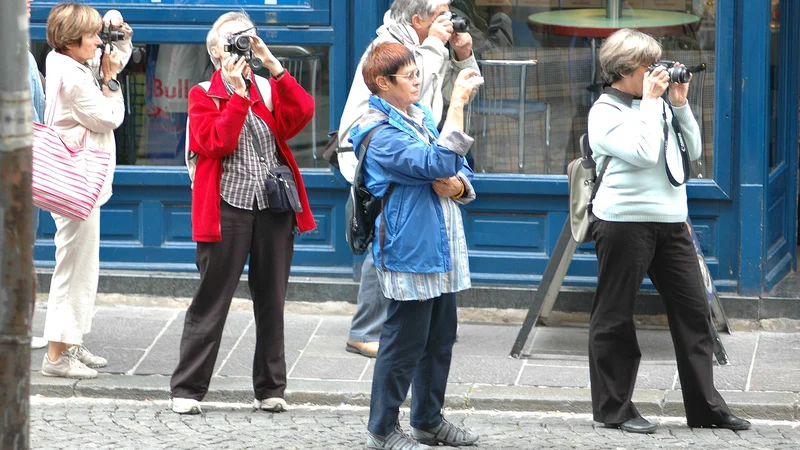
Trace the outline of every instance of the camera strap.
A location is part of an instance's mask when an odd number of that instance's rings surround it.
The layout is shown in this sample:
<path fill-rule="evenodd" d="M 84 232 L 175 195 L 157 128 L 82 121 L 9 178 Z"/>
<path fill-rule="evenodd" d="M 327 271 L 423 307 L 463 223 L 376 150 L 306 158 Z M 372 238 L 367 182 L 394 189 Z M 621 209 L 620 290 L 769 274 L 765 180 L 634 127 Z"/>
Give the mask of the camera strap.
<path fill-rule="evenodd" d="M 665 167 L 667 176 L 671 184 L 675 187 L 679 187 L 686 183 L 690 177 L 691 170 L 690 161 L 687 144 L 678 120 L 675 115 L 672 107 L 667 98 L 663 98 L 662 111 L 663 119 L 664 145 Z M 671 121 L 673 130 L 674 130 L 682 162 L 684 175 L 683 181 L 678 181 L 673 175 L 668 162 L 667 155 L 669 131 L 669 126 L 667 120 L 666 109 L 668 105 L 672 116 Z"/>

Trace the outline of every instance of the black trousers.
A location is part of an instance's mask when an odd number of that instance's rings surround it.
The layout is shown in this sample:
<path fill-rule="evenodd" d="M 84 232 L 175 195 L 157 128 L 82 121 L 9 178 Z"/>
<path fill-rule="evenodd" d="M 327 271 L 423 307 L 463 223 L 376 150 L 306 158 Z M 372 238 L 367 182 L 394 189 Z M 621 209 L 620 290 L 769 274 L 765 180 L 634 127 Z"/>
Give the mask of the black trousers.
<path fill-rule="evenodd" d="M 640 415 L 631 400 L 641 357 L 633 317 L 635 299 L 646 272 L 660 294 L 665 306 L 674 347 L 688 425 L 694 427 L 718 423 L 730 411 L 713 383 L 713 341 L 710 330 L 710 312 L 705 298 L 701 272 L 688 227 L 685 223 L 648 223 L 610 222 L 599 220 L 591 225 L 598 261 L 598 282 L 590 316 L 589 346 L 590 377 L 594 420 L 609 424 L 618 424 Z"/>
<path fill-rule="evenodd" d="M 410 385 L 414 385 L 411 403 L 411 426 L 420 429 L 434 428 L 440 424 L 457 325 L 456 298 L 455 293 L 447 293 L 433 299 L 422 301 L 390 301 L 387 310 L 387 318 L 382 329 L 380 344 L 373 375 L 368 431 L 384 437 L 393 431 L 399 415 L 399 408 L 406 398 Z"/>
<path fill-rule="evenodd" d="M 284 304 L 293 252 L 294 236 L 293 231 L 295 220 L 293 212 L 279 212 L 237 209 L 222 201 L 221 210 L 222 241 L 217 243 L 198 243 L 196 253 L 197 266 L 200 273 L 200 285 L 186 314 L 180 346 L 179 362 L 171 378 L 172 397 L 201 400 L 207 392 L 217 358 L 224 326 L 234 293 L 248 257 L 250 257 L 248 282 L 253 304 L 256 332 L 256 343 L 253 364 L 253 382 L 255 398 L 261 400 L 271 397 L 283 397 L 286 386 L 286 368 L 284 346 Z"/>

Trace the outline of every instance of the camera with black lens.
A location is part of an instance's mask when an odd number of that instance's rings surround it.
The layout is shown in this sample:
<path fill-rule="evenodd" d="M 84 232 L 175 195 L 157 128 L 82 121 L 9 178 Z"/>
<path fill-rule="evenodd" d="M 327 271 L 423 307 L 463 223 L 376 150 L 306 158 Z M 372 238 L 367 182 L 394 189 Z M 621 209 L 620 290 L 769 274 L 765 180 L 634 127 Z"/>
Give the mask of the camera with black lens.
<path fill-rule="evenodd" d="M 469 31 L 470 27 L 470 22 L 468 18 L 459 16 L 455 13 L 450 11 L 444 11 L 439 14 L 448 17 L 452 24 L 454 33 L 460 33 Z"/>
<path fill-rule="evenodd" d="M 455 13 L 452 13 L 450 19 L 452 23 L 454 32 L 459 33 L 468 32 L 470 28 L 470 22 L 468 18 L 459 16 Z"/>
<path fill-rule="evenodd" d="M 251 41 L 248 35 L 241 34 L 235 34 L 227 37 L 227 43 L 224 47 L 224 50 L 229 53 L 244 57 L 253 71 L 259 71 L 263 66 L 263 61 L 259 58 L 253 56 Z"/>
<path fill-rule="evenodd" d="M 676 66 L 674 62 L 670 61 L 658 61 L 649 67 L 649 72 L 652 72 L 655 68 L 660 66 L 665 68 L 667 73 L 669 76 L 669 83 L 688 83 L 691 76 L 691 71 L 684 67 Z"/>
<path fill-rule="evenodd" d="M 120 40 L 124 40 L 124 33 L 119 31 L 114 30 L 109 26 L 104 26 L 101 31 L 100 36 L 104 46 Z"/>

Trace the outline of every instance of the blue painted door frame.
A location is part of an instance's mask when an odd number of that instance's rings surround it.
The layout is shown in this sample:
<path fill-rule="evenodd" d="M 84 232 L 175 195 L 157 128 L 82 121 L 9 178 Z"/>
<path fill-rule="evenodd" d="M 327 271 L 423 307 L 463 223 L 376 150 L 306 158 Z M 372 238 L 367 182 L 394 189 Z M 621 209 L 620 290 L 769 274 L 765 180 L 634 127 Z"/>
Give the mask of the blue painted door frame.
<path fill-rule="evenodd" d="M 735 89 L 732 96 L 737 106 L 735 119 L 736 141 L 733 157 L 737 157 L 739 192 L 737 196 L 740 221 L 739 248 L 739 292 L 748 295 L 757 295 L 769 290 L 792 269 L 796 269 L 797 185 L 798 156 L 797 146 L 798 56 L 797 46 L 800 17 L 800 4 L 785 0 L 781 2 L 778 56 L 779 61 L 774 74 L 770 74 L 771 64 L 771 1 L 739 0 L 736 6 L 735 58 L 736 62 Z M 770 112 L 773 108 L 771 95 L 772 83 L 777 83 L 777 123 L 775 128 L 776 163 L 770 171 Z"/>
<path fill-rule="evenodd" d="M 773 223 L 789 223 L 781 232 L 794 263 L 796 211 L 786 209 L 783 222 L 770 218 L 768 205 L 776 203 L 768 171 L 769 132 L 764 111 L 769 111 L 769 0 L 718 0 L 716 51 L 714 161 L 713 179 L 693 179 L 688 186 L 691 214 L 713 276 L 720 290 L 759 293 L 780 275 L 768 276 L 767 260 L 776 254 L 767 243 Z M 566 176 L 478 174 L 474 184 L 480 195 L 464 212 L 474 282 L 538 284 L 567 214 L 567 187 Z M 194 245 L 190 238 L 188 177 L 182 167 L 119 166 L 115 175 L 114 198 L 102 211 L 101 259 L 103 268 L 194 271 Z M 381 22 L 390 0 L 280 0 L 280 7 L 264 6 L 262 0 L 237 0 L 237 4 L 245 2 L 268 43 L 330 46 L 330 127 L 336 129 L 358 61 Z M 345 183 L 326 169 L 305 169 L 303 173 L 319 228 L 297 239 L 292 271 L 293 275 L 359 277 L 360 259 L 352 256 L 343 238 Z M 102 11 L 116 6 L 136 28 L 136 42 L 163 43 L 203 43 L 209 26 L 218 15 L 232 7 L 221 0 L 215 8 L 206 4 L 196 11 L 177 0 L 163 0 L 160 5 L 141 0 L 89 2 Z M 797 123 L 786 114 L 777 129 L 786 162 L 786 177 L 781 179 L 789 199 L 796 199 Z M 591 286 L 595 284 L 596 263 L 591 246 L 580 247 L 567 275 L 566 285 Z M 781 97 L 781 108 L 797 111 L 797 70 L 796 49 L 777 79 L 791 99 Z M 43 214 L 35 254 L 39 266 L 53 265 L 53 224 L 48 214 Z M 781 36 L 784 52 L 789 52 L 799 24 L 797 1 L 783 0 L 785 25 Z M 54 2 L 37 1 L 33 5 L 32 39 L 43 42 L 46 17 Z M 153 9 L 163 9 L 164 14 L 152 14 Z"/>

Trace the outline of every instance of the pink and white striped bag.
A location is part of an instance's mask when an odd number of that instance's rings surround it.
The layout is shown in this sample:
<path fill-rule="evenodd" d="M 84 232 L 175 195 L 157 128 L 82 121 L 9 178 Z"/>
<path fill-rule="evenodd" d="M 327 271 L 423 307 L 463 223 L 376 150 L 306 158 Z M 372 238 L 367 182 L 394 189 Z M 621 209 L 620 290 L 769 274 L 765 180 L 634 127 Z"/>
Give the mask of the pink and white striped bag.
<path fill-rule="evenodd" d="M 88 128 L 85 133 L 82 145 L 76 148 L 69 146 L 51 126 L 58 99 L 61 83 L 59 83 L 54 104 L 45 125 L 33 123 L 33 153 L 32 182 L 33 204 L 42 209 L 75 220 L 83 221 L 87 219 L 98 199 L 109 168 L 110 155 L 105 151 L 87 146 Z"/>

